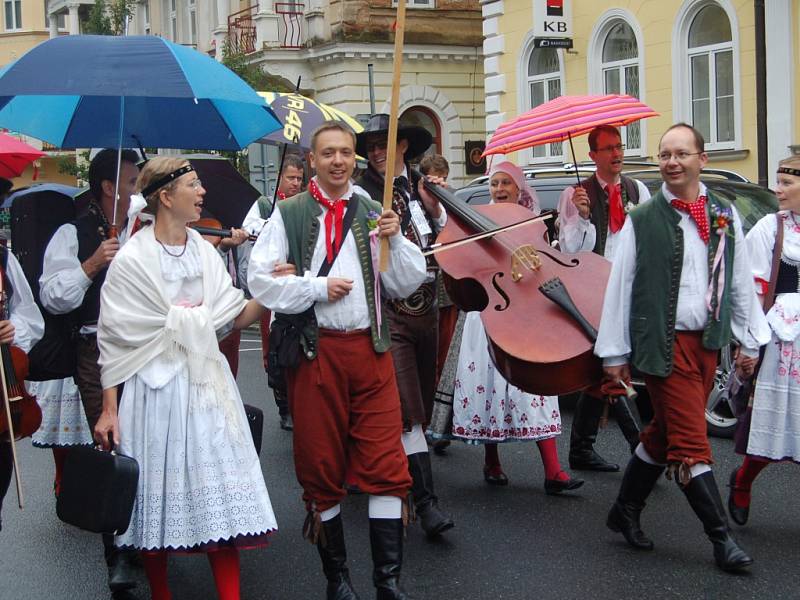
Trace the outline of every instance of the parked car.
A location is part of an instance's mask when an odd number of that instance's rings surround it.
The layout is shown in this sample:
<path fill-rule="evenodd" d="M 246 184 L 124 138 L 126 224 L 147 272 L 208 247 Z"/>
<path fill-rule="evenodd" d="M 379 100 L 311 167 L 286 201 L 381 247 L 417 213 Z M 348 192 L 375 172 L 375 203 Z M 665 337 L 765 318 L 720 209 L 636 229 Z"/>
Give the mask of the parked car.
<path fill-rule="evenodd" d="M 749 182 L 740 175 L 730 171 L 706 168 L 701 179 L 712 192 L 733 203 L 741 217 L 745 233 L 763 216 L 776 212 L 778 208 L 777 198 L 771 191 Z M 732 368 L 732 349 L 725 348 L 721 353 L 713 388 L 707 401 L 706 418 L 709 434 L 718 437 L 733 437 L 736 421 L 723 394 Z M 524 168 L 528 186 L 537 193 L 542 210 L 557 210 L 560 194 L 566 187 L 575 185 L 577 180 L 574 168 L 565 165 L 565 168 Z M 652 194 L 660 189 L 662 182 L 658 169 L 654 164 L 627 163 L 625 175 L 641 180 Z M 489 203 L 488 177 L 484 176 L 473 181 L 467 186 L 456 191 L 454 195 L 472 205 Z M 591 176 L 594 166 L 585 164 L 577 166 L 581 179 Z M 643 390 L 642 382 L 635 382 L 638 389 Z M 646 407 L 640 406 L 640 412 L 646 412 Z"/>

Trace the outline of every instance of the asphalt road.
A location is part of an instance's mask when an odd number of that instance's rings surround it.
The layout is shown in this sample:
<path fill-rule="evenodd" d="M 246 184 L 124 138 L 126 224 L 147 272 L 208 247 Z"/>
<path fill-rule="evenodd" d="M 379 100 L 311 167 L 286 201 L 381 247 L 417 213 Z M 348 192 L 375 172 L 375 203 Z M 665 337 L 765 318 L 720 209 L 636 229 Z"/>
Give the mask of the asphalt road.
<path fill-rule="evenodd" d="M 534 444 L 509 444 L 500 451 L 511 484 L 505 488 L 487 487 L 481 477 L 482 449 L 456 443 L 445 457 L 432 457 L 441 505 L 452 514 L 457 526 L 440 541 L 426 542 L 418 525 L 408 529 L 403 584 L 416 600 L 623 599 L 800 599 L 797 575 L 800 564 L 800 471 L 793 465 L 773 465 L 758 477 L 749 526 L 736 529 L 739 540 L 756 560 L 751 573 L 742 577 L 724 574 L 714 566 L 710 544 L 683 496 L 671 481 L 660 481 L 643 515 L 643 528 L 655 540 L 655 552 L 632 551 L 620 536 L 605 529 L 605 515 L 617 492 L 622 474 L 583 474 L 587 484 L 567 497 L 545 496 L 541 462 Z M 100 539 L 58 521 L 52 491 L 52 459 L 50 451 L 34 449 L 27 440 L 19 444 L 27 503 L 24 511 L 17 510 L 13 484 L 6 501 L 0 543 L 0 600 L 66 599 L 97 600 L 108 598 Z M 301 600 L 324 598 L 324 580 L 315 549 L 300 537 L 304 513 L 293 469 L 290 434 L 281 430 L 261 365 L 258 339 L 246 333 L 242 346 L 239 383 L 244 401 L 262 407 L 267 415 L 261 461 L 279 526 L 270 547 L 242 554 L 242 599 Z M 348 497 L 343 508 L 352 578 L 363 599 L 373 598 L 365 496 Z M 172 556 L 168 572 L 175 600 L 216 599 L 211 573 L 203 556 Z M 717 479 L 725 495 L 727 475 L 737 462 L 730 440 L 713 440 Z M 598 451 L 619 462 L 626 462 L 625 442 L 613 425 L 599 436 Z M 129 599 L 149 598 L 145 579 Z M 566 459 L 567 433 L 558 439 L 561 456 Z M 563 429 L 568 432 L 572 414 L 564 408 Z"/>

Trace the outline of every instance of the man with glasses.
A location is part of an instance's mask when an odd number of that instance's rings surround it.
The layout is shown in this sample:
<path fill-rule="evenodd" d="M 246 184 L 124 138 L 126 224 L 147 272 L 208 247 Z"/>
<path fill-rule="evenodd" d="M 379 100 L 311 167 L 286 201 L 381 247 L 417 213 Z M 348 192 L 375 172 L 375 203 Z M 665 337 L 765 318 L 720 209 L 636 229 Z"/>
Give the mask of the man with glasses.
<path fill-rule="evenodd" d="M 596 165 L 595 174 L 585 180 L 580 187 L 568 187 L 562 193 L 558 207 L 560 224 L 559 239 L 561 251 L 572 253 L 591 250 L 613 262 L 617 238 L 629 209 L 650 198 L 650 193 L 642 182 L 621 175 L 625 150 L 619 131 L 613 126 L 600 126 L 591 131 L 588 138 L 590 149 L 589 155 Z M 615 472 L 619 470 L 619 465 L 607 461 L 593 449 L 604 407 L 599 387 L 584 391 L 578 399 L 571 428 L 569 462 L 571 469 Z M 638 443 L 638 428 L 625 402 L 618 402 L 613 405 L 617 421 L 632 451 Z"/>
<path fill-rule="evenodd" d="M 669 128 L 658 145 L 662 188 L 648 203 L 632 213 L 618 236 L 616 254 L 605 296 L 595 353 L 602 358 L 607 379 L 628 381 L 631 367 L 644 374 L 654 413 L 626 469 L 617 499 L 608 514 L 607 527 L 623 535 L 631 547 L 652 551 L 653 543 L 642 531 L 639 518 L 645 502 L 663 471 L 676 480 L 712 543 L 717 566 L 726 571 L 741 571 L 753 562 L 732 537 L 711 467 L 712 459 L 705 418 L 706 399 L 714 383 L 718 352 L 735 338 L 743 345 L 736 364 L 758 355 L 758 348 L 770 339 L 770 330 L 758 303 L 748 262 L 741 220 L 732 203 L 711 193 L 699 179 L 707 159 L 702 135 L 691 126 L 680 123 Z"/>

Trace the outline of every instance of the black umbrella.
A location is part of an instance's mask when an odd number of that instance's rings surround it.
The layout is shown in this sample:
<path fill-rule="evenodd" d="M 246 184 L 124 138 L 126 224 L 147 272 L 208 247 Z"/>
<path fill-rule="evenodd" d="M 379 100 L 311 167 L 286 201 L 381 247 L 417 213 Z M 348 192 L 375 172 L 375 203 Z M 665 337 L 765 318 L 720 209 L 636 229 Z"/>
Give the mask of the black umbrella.
<path fill-rule="evenodd" d="M 229 160 L 221 156 L 202 154 L 185 156 L 193 166 L 206 192 L 204 199 L 204 208 L 227 228 L 234 227 L 239 228 L 249 210 L 261 194 L 235 167 Z"/>

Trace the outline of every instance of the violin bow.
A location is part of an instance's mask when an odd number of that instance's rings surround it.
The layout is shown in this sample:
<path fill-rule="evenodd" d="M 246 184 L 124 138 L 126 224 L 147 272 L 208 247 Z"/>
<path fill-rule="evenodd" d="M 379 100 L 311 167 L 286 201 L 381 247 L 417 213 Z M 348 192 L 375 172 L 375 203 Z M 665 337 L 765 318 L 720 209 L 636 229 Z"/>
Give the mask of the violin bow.
<path fill-rule="evenodd" d="M 19 508 L 24 508 L 24 501 L 22 487 L 22 482 L 19 468 L 17 452 L 15 441 L 15 436 L 10 406 L 4 362 L 0 361 L 0 387 L 2 387 L 2 400 L 4 404 L 4 409 L 8 427 L 8 434 L 12 452 L 12 457 Z M 4 282 L 4 270 L 0 266 L 0 302 L 2 302 L 2 312 L 5 313 L 6 309 L 6 304 Z"/>
<path fill-rule="evenodd" d="M 383 211 L 392 209 L 394 168 L 396 158 L 399 111 L 399 94 L 403 57 L 406 5 L 406 0 L 400 0 L 397 4 L 397 16 L 395 24 L 395 31 L 392 86 L 391 97 L 389 126 L 387 138 L 387 147 L 386 170 L 384 175 L 383 204 Z M 387 272 L 389 265 L 390 248 L 388 237 L 381 237 L 379 263 L 379 272 Z"/>
<path fill-rule="evenodd" d="M 466 244 L 488 238 L 504 232 L 513 230 L 533 223 L 545 221 L 553 217 L 552 212 L 547 213 L 529 218 L 519 222 L 468 236 L 452 242 L 434 244 L 423 249 L 423 256 L 429 256 L 447 250 L 453 249 Z"/>

